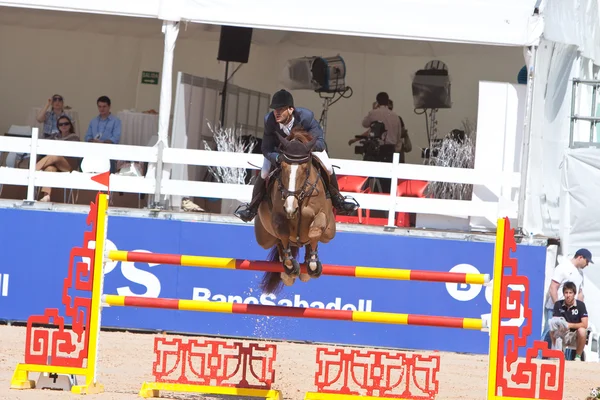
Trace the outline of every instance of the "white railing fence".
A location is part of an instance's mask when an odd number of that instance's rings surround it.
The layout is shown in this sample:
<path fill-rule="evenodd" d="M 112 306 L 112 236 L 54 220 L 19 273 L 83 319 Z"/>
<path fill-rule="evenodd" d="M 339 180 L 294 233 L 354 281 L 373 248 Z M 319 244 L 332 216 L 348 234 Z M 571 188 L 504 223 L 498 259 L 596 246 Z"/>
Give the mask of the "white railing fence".
<path fill-rule="evenodd" d="M 395 154 L 393 163 L 332 159 L 332 163 L 337 167 L 336 174 L 391 179 L 391 194 L 342 193 L 353 196 L 363 209 L 388 211 L 388 226 L 394 226 L 395 212 L 401 212 L 470 217 L 483 217 L 494 223 L 498 217 L 517 218 L 517 203 L 511 199 L 513 190 L 520 185 L 520 173 L 441 167 L 398 163 L 399 154 Z M 37 128 L 33 128 L 32 138 L 23 138 L 0 136 L 0 152 L 30 153 L 29 169 L 0 167 L 0 184 L 28 186 L 26 202 L 34 202 L 34 187 L 45 187 L 90 190 L 103 190 L 102 186 L 90 179 L 95 173 L 72 172 L 68 173 L 35 171 L 35 163 L 38 153 L 71 157 L 102 157 L 106 159 L 145 162 L 159 166 L 159 153 L 157 147 L 149 147 L 80 142 L 67 142 L 37 139 Z M 156 176 L 136 177 L 111 174 L 111 191 L 118 192 L 167 196 L 183 196 L 228 199 L 245 202 L 250 200 L 252 189 L 251 185 L 230 184 L 167 179 L 160 179 L 160 190 L 156 190 Z M 398 179 L 431 181 L 501 187 L 501 191 L 494 202 L 479 199 L 465 200 L 401 197 L 395 196 Z M 165 148 L 162 154 L 162 166 L 168 173 L 172 164 L 259 169 L 263 159 L 261 154 L 232 153 L 174 148 Z"/>

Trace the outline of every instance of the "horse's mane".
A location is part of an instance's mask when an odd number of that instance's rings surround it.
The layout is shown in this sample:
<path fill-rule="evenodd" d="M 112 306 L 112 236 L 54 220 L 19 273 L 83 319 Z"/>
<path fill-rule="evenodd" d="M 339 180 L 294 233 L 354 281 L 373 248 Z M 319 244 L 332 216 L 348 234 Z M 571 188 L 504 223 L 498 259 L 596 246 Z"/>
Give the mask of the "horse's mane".
<path fill-rule="evenodd" d="M 311 141 L 314 137 L 300 126 L 296 126 L 292 128 L 292 129 L 286 139 L 290 141 L 296 139 L 303 143 L 307 143 Z"/>

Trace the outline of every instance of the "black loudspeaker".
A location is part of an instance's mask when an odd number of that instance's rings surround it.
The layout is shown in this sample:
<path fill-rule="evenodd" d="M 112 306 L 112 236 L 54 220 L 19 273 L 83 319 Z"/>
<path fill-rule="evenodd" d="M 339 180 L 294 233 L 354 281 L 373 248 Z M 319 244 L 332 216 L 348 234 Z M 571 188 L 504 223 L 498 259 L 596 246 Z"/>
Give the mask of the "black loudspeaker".
<path fill-rule="evenodd" d="M 222 61 L 244 63 L 248 62 L 252 36 L 253 29 L 244 27 L 222 26 L 221 28 L 218 55 L 217 60 Z"/>
<path fill-rule="evenodd" d="M 417 71 L 413 80 L 412 85 L 413 101 L 415 109 L 444 109 L 451 108 L 451 87 L 450 78 L 447 70 L 442 70 L 426 69 Z"/>

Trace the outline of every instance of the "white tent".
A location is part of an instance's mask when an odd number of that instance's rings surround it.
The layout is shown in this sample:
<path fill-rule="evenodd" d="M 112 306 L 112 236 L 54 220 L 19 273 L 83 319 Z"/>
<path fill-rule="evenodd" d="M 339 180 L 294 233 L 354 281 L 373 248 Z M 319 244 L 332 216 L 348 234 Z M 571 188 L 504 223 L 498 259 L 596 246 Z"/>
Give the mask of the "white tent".
<path fill-rule="evenodd" d="M 333 46 L 371 46 L 370 52 L 386 54 L 398 51 L 423 54 L 435 53 L 436 42 L 459 43 L 527 48 L 530 77 L 528 88 L 527 114 L 522 158 L 523 184 L 519 224 L 527 233 L 558 237 L 568 244 L 566 252 L 573 250 L 581 241 L 569 241 L 569 237 L 580 238 L 581 234 L 567 227 L 560 229 L 561 213 L 574 220 L 581 217 L 561 204 L 560 170 L 568 145 L 568 120 L 570 109 L 570 80 L 575 77 L 595 77 L 600 63 L 600 18 L 597 0 L 503 0 L 381 0 L 375 3 L 361 2 L 324 2 L 320 0 L 306 0 L 291 7 L 272 0 L 239 1 L 233 0 L 107 0 L 100 2 L 83 2 L 79 0 L 0 0 L 0 6 L 53 10 L 62 12 L 102 14 L 116 16 L 139 17 L 136 27 L 150 35 L 159 33 L 159 21 L 163 21 L 165 44 L 162 76 L 172 76 L 173 51 L 178 35 L 194 34 L 179 27 L 188 22 L 209 25 L 236 25 L 257 28 L 263 31 L 253 35 L 253 40 L 274 43 L 292 43 L 310 47 L 324 40 L 335 42 L 335 35 L 353 36 L 352 40 L 340 41 Z M 172 80 L 162 78 L 159 132 L 162 145 L 167 143 Z M 578 200 L 592 204 L 596 201 L 588 196 Z M 367 37 L 387 39 L 375 44 Z M 73 22 L 73 29 L 86 21 Z M 321 33 L 331 34 L 325 40 Z"/>
<path fill-rule="evenodd" d="M 570 149 L 570 126 L 572 107 L 575 114 L 590 116 L 592 98 L 591 91 L 584 91 L 578 96 L 572 97 L 573 79 L 600 80 L 600 13 L 598 0 L 578 0 L 570 2 L 547 0 L 540 9 L 544 20 L 544 29 L 538 48 L 531 109 L 530 139 L 528 151 L 529 156 L 523 219 L 523 227 L 527 233 L 560 238 L 560 253 L 563 258 L 571 258 L 580 247 L 588 247 L 597 259 L 600 254 L 600 234 L 598 230 L 600 215 L 596 206 L 598 194 L 596 182 L 600 181 L 600 154 L 597 148 Z M 600 274 L 593 265 L 585 269 L 585 300 L 590 316 L 591 323 L 598 326 L 600 319 Z M 573 134 L 573 141 L 587 142 L 591 139 L 589 126 L 576 124 Z M 593 141 L 598 142 L 597 134 Z M 548 280 L 551 272 L 547 271 Z"/>
<path fill-rule="evenodd" d="M 530 234 L 541 234 L 552 237 L 560 236 L 563 242 L 567 241 L 566 232 L 560 233 L 561 214 L 560 189 L 560 167 L 569 144 L 569 128 L 571 108 L 571 95 L 572 78 L 592 79 L 594 67 L 600 65 L 600 13 L 597 0 L 580 0 L 575 2 L 548 1 L 543 11 L 544 22 L 545 26 L 536 67 L 536 85 L 533 98 L 530 154 L 524 227 Z M 562 210 L 563 215 L 568 215 L 568 211 Z M 589 104 L 589 100 L 581 104 Z M 595 198 L 588 201 L 595 202 Z"/>

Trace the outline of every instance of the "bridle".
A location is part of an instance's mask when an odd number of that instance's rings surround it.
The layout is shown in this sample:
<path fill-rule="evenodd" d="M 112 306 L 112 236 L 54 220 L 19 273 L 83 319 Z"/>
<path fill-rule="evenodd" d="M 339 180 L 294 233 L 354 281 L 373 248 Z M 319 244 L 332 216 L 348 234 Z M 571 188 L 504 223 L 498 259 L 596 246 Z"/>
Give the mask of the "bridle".
<path fill-rule="evenodd" d="M 306 155 L 294 155 L 286 154 L 285 151 L 280 155 L 285 163 L 299 165 L 308 164 L 304 181 L 299 190 L 289 190 L 282 184 L 282 170 L 279 166 L 276 180 L 277 184 L 277 188 L 281 195 L 284 202 L 288 196 L 292 196 L 298 201 L 298 220 L 296 232 L 296 245 L 306 245 L 308 243 L 300 243 L 300 232 L 302 216 L 302 209 L 305 200 L 319 195 L 319 191 L 317 187 L 318 183 L 321 178 L 321 174 L 318 167 L 316 170 L 316 177 L 313 183 L 310 181 L 310 177 L 313 166 L 312 163 L 312 154 L 309 150 Z"/>
<path fill-rule="evenodd" d="M 298 202 L 299 212 L 305 199 L 320 195 L 317 186 L 320 176 L 320 172 L 317 168 L 317 175 L 314 182 L 310 182 L 310 175 L 313 167 L 312 162 L 312 155 L 310 152 L 308 155 L 300 157 L 295 157 L 284 154 L 281 155 L 283 160 L 289 164 L 296 164 L 300 165 L 308 163 L 308 167 L 306 169 L 306 175 L 303 183 L 299 190 L 289 190 L 282 184 L 282 171 L 279 172 L 276 179 L 277 184 L 283 200 L 292 195 Z"/>

